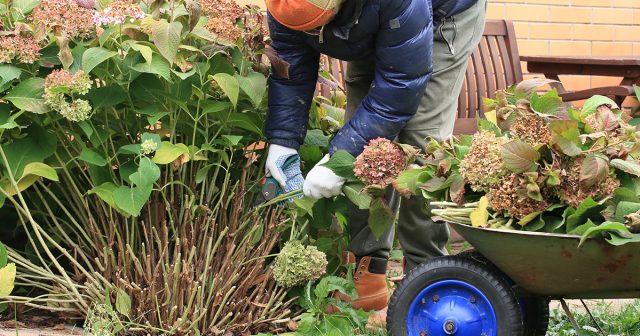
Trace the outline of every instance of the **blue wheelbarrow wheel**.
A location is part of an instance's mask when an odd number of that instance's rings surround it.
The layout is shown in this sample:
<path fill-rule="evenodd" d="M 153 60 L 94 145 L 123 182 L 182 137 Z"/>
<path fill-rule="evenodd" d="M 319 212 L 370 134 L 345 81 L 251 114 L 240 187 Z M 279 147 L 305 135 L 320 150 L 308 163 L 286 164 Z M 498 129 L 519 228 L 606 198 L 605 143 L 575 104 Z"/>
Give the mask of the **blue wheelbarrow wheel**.
<path fill-rule="evenodd" d="M 529 293 L 520 292 L 515 292 L 523 312 L 524 328 L 524 336 L 545 336 L 548 329 L 550 315 L 549 306 L 549 298 L 534 295 Z M 492 263 L 481 254 L 473 249 L 458 253 L 457 256 L 471 259 L 480 263 L 492 269 L 497 273 L 501 273 L 510 285 L 514 282 L 505 275 Z"/>
<path fill-rule="evenodd" d="M 449 256 L 430 260 L 420 265 L 413 270 L 400 282 L 391 299 L 387 317 L 387 325 L 392 336 L 519 336 L 523 335 L 523 314 L 517 298 L 504 277 L 493 269 L 471 259 L 457 256 Z"/>

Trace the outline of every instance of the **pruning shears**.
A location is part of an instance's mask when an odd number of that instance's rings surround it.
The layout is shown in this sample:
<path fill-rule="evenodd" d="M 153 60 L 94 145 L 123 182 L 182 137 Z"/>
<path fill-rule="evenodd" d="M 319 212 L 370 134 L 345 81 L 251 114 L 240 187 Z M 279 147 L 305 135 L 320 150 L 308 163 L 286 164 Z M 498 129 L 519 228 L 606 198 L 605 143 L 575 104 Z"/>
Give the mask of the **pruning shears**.
<path fill-rule="evenodd" d="M 263 179 L 262 183 L 261 192 L 253 206 L 257 206 L 269 201 L 285 193 L 280 184 L 273 176 L 268 176 Z M 283 171 L 287 168 L 297 160 L 299 159 L 298 155 L 291 155 L 286 159 L 281 167 Z"/>

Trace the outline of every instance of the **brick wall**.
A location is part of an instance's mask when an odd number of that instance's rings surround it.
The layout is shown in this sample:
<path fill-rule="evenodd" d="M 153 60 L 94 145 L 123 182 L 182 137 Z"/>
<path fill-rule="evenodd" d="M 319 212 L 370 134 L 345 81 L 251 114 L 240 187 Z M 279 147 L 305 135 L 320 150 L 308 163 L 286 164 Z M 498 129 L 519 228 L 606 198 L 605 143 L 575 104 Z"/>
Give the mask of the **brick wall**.
<path fill-rule="evenodd" d="M 514 21 L 520 55 L 583 55 L 606 56 L 640 56 L 640 0 L 489 0 L 487 18 L 496 19 L 508 19 Z M 560 76 L 568 90 L 619 84 L 620 78 L 593 76 Z M 526 64 L 522 69 L 526 74 Z"/>

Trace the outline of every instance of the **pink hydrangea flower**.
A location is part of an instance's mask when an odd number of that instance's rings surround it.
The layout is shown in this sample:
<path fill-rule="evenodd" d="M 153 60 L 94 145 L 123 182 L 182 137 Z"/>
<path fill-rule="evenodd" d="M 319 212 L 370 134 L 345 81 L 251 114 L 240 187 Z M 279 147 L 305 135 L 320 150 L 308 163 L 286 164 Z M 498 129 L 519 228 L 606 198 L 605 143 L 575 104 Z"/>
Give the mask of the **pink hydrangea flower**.
<path fill-rule="evenodd" d="M 407 155 L 400 146 L 383 137 L 371 140 L 364 150 L 357 158 L 354 164 L 354 174 L 366 185 L 375 185 L 384 187 L 392 183 L 397 177 L 401 173 L 405 170 L 408 164 L 408 160 Z"/>
<path fill-rule="evenodd" d="M 31 36 L 16 35 L 18 36 L 0 36 L 0 63 L 11 63 L 13 59 L 23 63 L 32 64 L 37 60 L 40 55 L 40 48 Z"/>
<path fill-rule="evenodd" d="M 129 18 L 129 21 L 133 21 L 137 19 L 143 19 L 145 15 L 141 8 L 138 4 L 133 4 L 125 0 L 116 0 L 103 10 L 99 12 L 95 12 L 93 16 L 93 21 L 96 25 L 100 26 L 104 25 L 121 24 L 125 23 Z"/>
<path fill-rule="evenodd" d="M 76 0 L 76 3 L 81 7 L 88 9 L 93 9 L 95 6 L 95 1 L 93 0 Z"/>
<path fill-rule="evenodd" d="M 41 0 L 40 4 L 35 7 L 30 17 L 30 21 L 34 23 L 37 27 L 39 26 L 47 32 L 51 32 L 58 31 L 71 38 L 87 38 L 95 35 L 95 27 L 91 19 L 92 10 L 82 7 L 75 0 Z"/>

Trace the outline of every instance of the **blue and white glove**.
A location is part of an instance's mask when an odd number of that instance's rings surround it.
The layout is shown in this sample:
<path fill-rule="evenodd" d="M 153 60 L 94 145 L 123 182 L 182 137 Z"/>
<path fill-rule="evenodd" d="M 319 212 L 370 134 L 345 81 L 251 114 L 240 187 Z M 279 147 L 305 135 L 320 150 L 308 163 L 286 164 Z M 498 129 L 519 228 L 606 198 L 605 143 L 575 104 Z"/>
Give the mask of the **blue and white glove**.
<path fill-rule="evenodd" d="M 278 182 L 285 193 L 301 189 L 304 183 L 304 179 L 302 175 L 300 166 L 301 162 L 297 150 L 275 144 L 271 144 L 269 147 L 265 168 L 267 176 L 271 176 Z M 291 162 L 287 167 L 283 167 L 285 161 L 295 154 L 296 158 L 295 161 Z"/>

